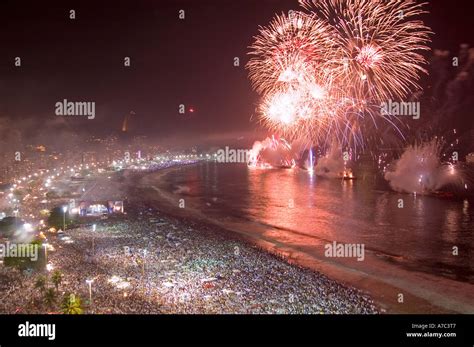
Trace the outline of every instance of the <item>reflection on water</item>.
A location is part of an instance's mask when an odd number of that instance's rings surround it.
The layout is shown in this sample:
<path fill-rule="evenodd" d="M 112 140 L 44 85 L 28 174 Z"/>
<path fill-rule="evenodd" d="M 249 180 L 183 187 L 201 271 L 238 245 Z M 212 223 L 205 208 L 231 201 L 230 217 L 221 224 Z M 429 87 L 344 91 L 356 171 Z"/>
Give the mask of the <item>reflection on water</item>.
<path fill-rule="evenodd" d="M 373 180 L 342 181 L 311 176 L 308 172 L 296 169 L 288 170 L 267 170 L 249 169 L 244 165 L 207 163 L 185 168 L 165 177 L 165 183 L 170 190 L 183 185 L 190 188 L 186 194 L 190 199 L 198 203 L 199 208 L 209 216 L 225 222 L 240 223 L 248 231 L 252 232 L 252 226 L 264 226 L 264 236 L 285 244 L 301 247 L 312 246 L 312 252 L 323 251 L 322 245 L 334 241 L 346 243 L 364 243 L 367 250 L 395 266 L 401 266 L 407 269 L 422 271 L 463 281 L 474 282 L 473 248 L 474 244 L 474 207 L 472 202 L 442 199 L 434 197 L 401 194 L 378 188 Z M 453 247 L 457 247 L 459 255 L 453 257 Z M 402 202 L 404 208 L 398 208 Z"/>

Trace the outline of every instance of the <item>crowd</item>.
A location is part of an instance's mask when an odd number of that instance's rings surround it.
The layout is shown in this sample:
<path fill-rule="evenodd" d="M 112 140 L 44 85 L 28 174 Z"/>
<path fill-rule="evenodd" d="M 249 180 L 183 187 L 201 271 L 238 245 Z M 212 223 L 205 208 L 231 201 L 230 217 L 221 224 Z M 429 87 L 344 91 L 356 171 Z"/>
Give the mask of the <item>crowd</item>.
<path fill-rule="evenodd" d="M 356 289 L 344 286 L 320 274 L 288 263 L 280 258 L 262 251 L 239 240 L 226 237 L 197 222 L 177 220 L 145 206 L 136 206 L 126 215 L 113 217 L 98 222 L 95 232 L 89 225 L 66 231 L 66 237 L 50 237 L 54 250 L 49 253 L 50 270 L 59 269 L 64 276 L 58 291 L 74 293 L 82 298 L 85 312 L 92 313 L 308 313 L 316 314 L 377 313 L 378 309 L 370 299 Z M 12 269 L 1 268 L 9 278 L 7 282 L 2 280 L 0 311 L 7 313 L 20 312 L 24 313 L 43 312 L 44 307 L 39 308 L 32 280 L 26 280 L 24 276 L 31 276 Z"/>

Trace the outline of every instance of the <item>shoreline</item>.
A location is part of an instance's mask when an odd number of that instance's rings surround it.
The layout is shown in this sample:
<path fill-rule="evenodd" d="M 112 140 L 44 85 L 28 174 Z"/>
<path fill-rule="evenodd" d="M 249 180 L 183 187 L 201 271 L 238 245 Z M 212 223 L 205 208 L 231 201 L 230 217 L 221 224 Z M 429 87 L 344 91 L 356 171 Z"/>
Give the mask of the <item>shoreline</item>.
<path fill-rule="evenodd" d="M 171 205 L 179 199 L 178 195 L 156 186 L 156 182 L 162 177 L 182 168 L 174 167 L 150 174 L 153 178 L 150 182 L 150 175 L 143 175 L 135 181 L 140 189 L 140 196 L 148 201 L 157 209 L 164 210 L 170 215 L 197 220 L 203 223 L 214 226 L 217 232 L 227 236 L 231 233 L 237 235 L 247 243 L 258 246 L 263 250 L 272 254 L 283 255 L 287 261 L 323 274 L 345 285 L 356 287 L 363 292 L 368 293 L 382 310 L 391 313 L 432 313 L 436 314 L 445 313 L 474 313 L 474 305 L 469 295 L 472 284 L 451 280 L 443 278 L 441 284 L 439 277 L 425 273 L 398 269 L 397 274 L 390 273 L 390 267 L 376 254 L 372 254 L 372 263 L 371 267 L 354 268 L 350 262 L 339 259 L 335 261 L 325 258 L 315 257 L 311 249 L 306 250 L 302 247 L 287 246 L 282 242 L 242 230 L 239 225 L 229 227 L 229 223 L 224 224 L 206 217 L 199 210 L 197 205 L 186 208 L 183 212 Z M 403 305 L 398 302 L 398 296 L 401 292 L 404 297 Z"/>

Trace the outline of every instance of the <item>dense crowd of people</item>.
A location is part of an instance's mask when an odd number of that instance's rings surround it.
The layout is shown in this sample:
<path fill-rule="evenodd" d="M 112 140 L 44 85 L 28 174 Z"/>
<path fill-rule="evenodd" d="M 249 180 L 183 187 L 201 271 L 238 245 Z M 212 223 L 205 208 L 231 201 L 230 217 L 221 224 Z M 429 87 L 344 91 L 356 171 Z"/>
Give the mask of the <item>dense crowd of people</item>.
<path fill-rule="evenodd" d="M 318 273 L 289 264 L 278 257 L 267 253 L 244 242 L 213 232 L 210 227 L 197 222 L 177 220 L 145 206 L 137 206 L 126 215 L 110 217 L 97 223 L 95 232 L 89 225 L 67 230 L 66 236 L 49 238 L 54 250 L 49 252 L 50 271 L 58 269 L 64 276 L 58 290 L 62 293 L 74 293 L 82 298 L 85 312 L 92 313 L 319 313 L 376 313 L 380 311 L 369 298 L 353 288 L 344 286 Z M 34 280 L 26 280 L 23 273 L 13 269 L 2 269 L 9 277 L 9 287 L 3 288 L 0 311 L 10 313 L 42 312 L 45 307 L 38 307 L 38 300 L 31 300 Z"/>

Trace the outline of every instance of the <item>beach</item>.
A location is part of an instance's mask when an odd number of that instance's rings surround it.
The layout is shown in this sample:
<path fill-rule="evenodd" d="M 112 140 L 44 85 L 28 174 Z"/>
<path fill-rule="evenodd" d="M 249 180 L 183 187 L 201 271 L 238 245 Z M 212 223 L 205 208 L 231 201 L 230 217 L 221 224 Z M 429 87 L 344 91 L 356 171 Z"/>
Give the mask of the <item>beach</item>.
<path fill-rule="evenodd" d="M 115 198 L 125 198 L 125 214 L 110 215 L 105 218 L 82 218 L 75 227 L 68 228 L 64 233 L 46 232 L 49 245 L 47 255 L 48 269 L 43 272 L 48 278 L 46 288 L 53 288 L 50 278 L 53 271 L 60 270 L 63 279 L 57 289 L 57 298 L 54 304 L 46 306 L 41 291 L 34 286 L 38 273 L 21 272 L 17 269 L 1 266 L 0 311 L 6 313 L 61 313 L 60 300 L 67 292 L 80 296 L 85 313 L 104 314 L 185 314 L 371 314 L 383 312 L 366 293 L 333 280 L 324 275 L 290 262 L 281 255 L 267 252 L 261 247 L 250 243 L 238 234 L 230 233 L 196 219 L 172 215 L 164 208 L 157 208 L 157 200 L 149 199 L 150 187 L 143 187 L 143 173 L 124 172 L 112 176 L 104 175 L 91 178 L 86 194 L 88 198 L 100 200 L 113 193 Z"/>
<path fill-rule="evenodd" d="M 51 237 L 49 241 L 54 246 L 54 252 L 49 252 L 49 263 L 63 273 L 63 280 L 59 288 L 60 293 L 72 292 L 82 298 L 86 313 L 104 314 L 108 313 L 173 314 L 189 313 L 196 314 L 257 313 L 322 314 L 375 313 L 380 312 L 368 296 L 353 288 L 341 285 L 325 276 L 289 263 L 280 258 L 232 237 L 226 238 L 198 222 L 180 220 L 164 215 L 147 205 L 135 206 L 124 216 L 114 217 L 98 222 L 95 233 L 89 226 L 67 230 L 64 237 Z M 23 273 L 2 267 L 3 276 L 8 276 L 9 282 L 2 281 L 1 311 L 5 313 L 41 313 L 40 295 L 25 295 L 25 293 L 38 292 L 32 285 L 33 281 L 25 281 Z M 92 302 L 90 304 L 87 279 L 92 280 L 91 291 Z"/>

